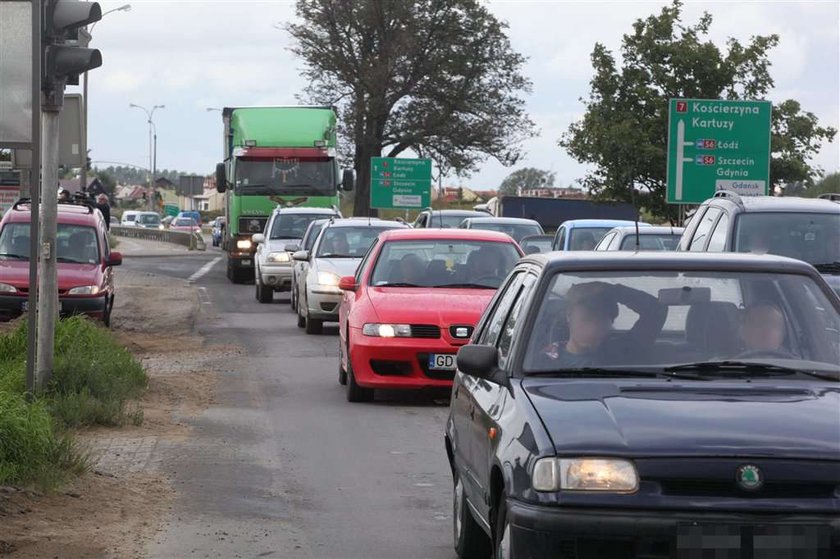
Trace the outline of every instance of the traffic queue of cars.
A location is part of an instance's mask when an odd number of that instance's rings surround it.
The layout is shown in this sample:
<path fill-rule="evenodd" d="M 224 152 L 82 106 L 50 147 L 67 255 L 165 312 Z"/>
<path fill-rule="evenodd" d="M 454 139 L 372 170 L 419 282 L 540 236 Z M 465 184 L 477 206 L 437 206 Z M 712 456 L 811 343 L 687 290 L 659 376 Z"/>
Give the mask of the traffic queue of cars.
<path fill-rule="evenodd" d="M 413 226 L 394 221 L 342 218 L 333 210 L 276 209 L 258 248 L 257 299 L 262 285 L 289 285 L 300 328 L 319 334 L 324 321 L 338 321 L 338 378 L 350 402 L 372 402 L 376 390 L 451 389 L 450 408 L 442 442 L 452 470 L 453 544 L 459 557 L 602 559 L 606 558 L 761 557 L 840 557 L 840 298 L 830 285 L 840 274 L 840 204 L 826 200 L 745 198 L 725 192 L 701 205 L 685 229 L 603 220 L 575 220 L 564 223 L 552 238 L 530 224 L 439 210 L 422 212 Z"/>

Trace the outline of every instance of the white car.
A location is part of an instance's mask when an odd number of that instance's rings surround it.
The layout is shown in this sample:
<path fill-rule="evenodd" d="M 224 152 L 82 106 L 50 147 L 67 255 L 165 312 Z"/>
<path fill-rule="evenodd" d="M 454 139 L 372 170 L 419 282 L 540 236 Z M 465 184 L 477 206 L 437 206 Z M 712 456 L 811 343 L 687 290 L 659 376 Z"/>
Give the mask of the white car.
<path fill-rule="evenodd" d="M 137 217 L 141 212 L 128 210 L 128 211 L 123 212 L 121 220 L 120 225 L 124 227 L 132 227 L 136 225 L 136 221 Z"/>
<path fill-rule="evenodd" d="M 327 219 L 319 219 L 310 223 L 306 231 L 300 244 L 290 244 L 286 247 L 289 252 L 293 253 L 301 250 L 310 251 L 322 229 L 331 220 Z M 297 285 L 308 269 L 308 260 L 292 261 L 292 275 L 290 304 L 293 311 L 297 312 Z"/>
<path fill-rule="evenodd" d="M 342 298 L 342 292 L 338 287 L 339 279 L 344 276 L 354 275 L 357 267 L 381 232 L 389 229 L 408 228 L 407 224 L 370 218 L 371 219 L 340 219 L 334 220 L 324 226 L 310 251 L 301 250 L 293 254 L 294 261 L 304 261 L 308 263 L 308 267 L 296 286 L 298 326 L 305 329 L 307 334 L 321 334 L 323 322 L 334 322 L 338 320 L 338 308 Z"/>
<path fill-rule="evenodd" d="M 272 303 L 274 291 L 289 291 L 291 286 L 292 268 L 292 260 L 287 245 L 300 243 L 307 228 L 312 221 L 323 218 L 340 217 L 338 210 L 334 208 L 278 208 L 271 214 L 264 233 L 252 235 L 252 240 L 257 246 L 254 262 L 255 270 L 255 296 L 260 303 Z"/>

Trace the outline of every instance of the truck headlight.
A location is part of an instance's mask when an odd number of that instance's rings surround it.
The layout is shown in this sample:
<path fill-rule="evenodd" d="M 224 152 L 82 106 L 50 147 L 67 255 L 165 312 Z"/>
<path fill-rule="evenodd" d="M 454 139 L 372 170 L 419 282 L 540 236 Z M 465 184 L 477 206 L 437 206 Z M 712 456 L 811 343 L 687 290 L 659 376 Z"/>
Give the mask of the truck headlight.
<path fill-rule="evenodd" d="M 72 295 L 94 295 L 98 294 L 100 290 L 99 286 L 95 285 L 89 285 L 87 286 L 81 286 L 72 288 L 67 291 L 67 294 Z"/>
<path fill-rule="evenodd" d="M 252 244 L 250 240 L 246 239 L 242 240 L 238 240 L 236 244 L 238 250 L 249 250 L 252 246 Z"/>
<path fill-rule="evenodd" d="M 270 252 L 266 257 L 267 262 L 276 263 L 286 263 L 291 261 L 290 255 L 286 252 Z"/>
<path fill-rule="evenodd" d="M 535 463 L 532 475 L 532 486 L 536 491 L 547 492 L 552 492 L 560 490 L 623 493 L 631 493 L 637 491 L 639 484 L 638 472 L 632 462 L 622 459 L 582 458 L 557 458 L 549 457 L 540 459 Z"/>
<path fill-rule="evenodd" d="M 318 277 L 318 284 L 325 286 L 337 286 L 339 282 L 340 278 L 336 274 L 329 272 L 318 272 L 317 279 Z"/>
<path fill-rule="evenodd" d="M 4 283 L 0 283 L 0 293 L 13 293 L 17 292 L 17 288 L 9 284 Z"/>
<path fill-rule="evenodd" d="M 368 323 L 363 326 L 363 334 L 367 336 L 388 338 L 397 337 L 411 337 L 411 329 L 410 325 L 404 324 L 388 324 Z"/>

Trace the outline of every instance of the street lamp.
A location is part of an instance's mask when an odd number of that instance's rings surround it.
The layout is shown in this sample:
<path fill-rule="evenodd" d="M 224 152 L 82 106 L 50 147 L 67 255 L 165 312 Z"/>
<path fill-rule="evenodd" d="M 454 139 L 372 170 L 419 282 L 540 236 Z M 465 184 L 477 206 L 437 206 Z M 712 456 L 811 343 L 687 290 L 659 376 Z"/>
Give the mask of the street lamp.
<path fill-rule="evenodd" d="M 154 176 L 156 172 L 156 128 L 153 121 L 153 115 L 156 110 L 165 108 L 165 105 L 154 105 L 150 110 L 142 106 L 131 103 L 128 107 L 141 109 L 146 113 L 149 126 L 149 155 L 151 175 L 149 179 L 149 188 L 150 192 L 149 199 L 149 205 L 150 209 L 154 209 L 153 195 L 154 191 Z"/>
<path fill-rule="evenodd" d="M 85 70 L 83 82 L 83 108 L 84 128 L 83 132 L 84 136 L 84 145 L 87 150 L 88 138 L 88 72 Z M 87 169 L 85 165 L 80 173 L 80 190 L 83 191 L 87 186 Z M 131 4 L 126 4 L 116 8 L 112 9 L 102 13 L 102 17 L 108 14 L 119 11 L 123 11 L 127 12 L 131 10 Z M 88 44 L 92 38 L 92 31 L 100 20 L 93 23 L 87 33 Z"/>

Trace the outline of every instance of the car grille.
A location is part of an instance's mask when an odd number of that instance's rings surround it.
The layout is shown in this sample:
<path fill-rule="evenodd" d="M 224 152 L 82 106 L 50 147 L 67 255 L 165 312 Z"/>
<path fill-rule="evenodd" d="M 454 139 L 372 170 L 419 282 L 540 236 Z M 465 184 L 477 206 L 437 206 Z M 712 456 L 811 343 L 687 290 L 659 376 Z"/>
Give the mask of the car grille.
<path fill-rule="evenodd" d="M 718 497 L 748 498 L 832 498 L 835 494 L 836 488 L 835 484 L 821 483 L 767 482 L 764 486 L 755 491 L 747 491 L 739 488 L 734 481 L 718 480 L 703 480 L 695 479 L 685 480 L 673 479 L 659 481 L 663 494 L 675 496 L 695 496 Z"/>
<path fill-rule="evenodd" d="M 239 228 L 239 233 L 244 234 L 250 234 L 263 233 L 267 222 L 267 217 L 250 216 L 246 217 L 240 217 L 238 222 Z"/>
<path fill-rule="evenodd" d="M 411 374 L 411 366 L 410 362 L 401 361 L 379 360 L 371 360 L 370 362 L 373 372 L 378 375 L 387 376 L 407 376 Z"/>
<path fill-rule="evenodd" d="M 435 325 L 410 325 L 411 331 L 411 337 L 420 338 L 437 339 L 441 337 L 441 332 L 439 327 Z"/>

